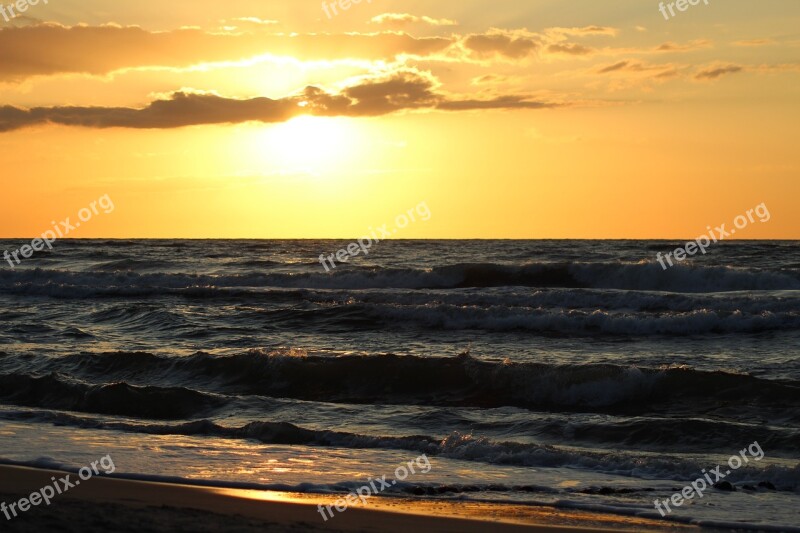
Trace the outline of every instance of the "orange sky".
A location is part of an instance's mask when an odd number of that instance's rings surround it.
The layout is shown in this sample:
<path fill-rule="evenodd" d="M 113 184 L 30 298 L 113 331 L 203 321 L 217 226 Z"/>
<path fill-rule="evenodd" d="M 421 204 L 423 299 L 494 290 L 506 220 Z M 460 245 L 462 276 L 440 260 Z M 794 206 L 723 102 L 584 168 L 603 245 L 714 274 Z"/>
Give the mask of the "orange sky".
<path fill-rule="evenodd" d="M 319 0 L 158 1 L 52 0 L 6 22 L 0 14 L 0 237 L 33 237 L 108 193 L 116 209 L 81 225 L 71 237 L 302 238 L 358 236 L 425 201 L 433 216 L 404 230 L 402 238 L 693 238 L 763 202 L 770 208 L 770 222 L 752 224 L 737 238 L 800 238 L 800 156 L 797 146 L 800 135 L 800 3 L 777 0 L 711 0 L 665 20 L 655 0 L 534 0 L 365 0 L 328 17 Z"/>

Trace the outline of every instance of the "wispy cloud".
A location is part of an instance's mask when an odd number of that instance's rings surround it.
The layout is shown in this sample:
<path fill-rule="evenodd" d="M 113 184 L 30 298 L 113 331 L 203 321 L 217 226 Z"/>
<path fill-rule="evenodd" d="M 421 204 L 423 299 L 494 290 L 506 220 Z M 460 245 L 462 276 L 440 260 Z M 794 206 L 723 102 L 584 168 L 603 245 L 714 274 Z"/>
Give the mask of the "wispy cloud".
<path fill-rule="evenodd" d="M 703 68 L 698 71 L 695 75 L 694 78 L 698 80 L 714 80 L 726 75 L 738 73 L 744 70 L 740 65 L 729 64 L 727 65 L 720 65 Z"/>
<path fill-rule="evenodd" d="M 757 47 L 777 44 L 777 41 L 770 39 L 753 39 L 749 40 L 744 40 L 736 41 L 732 43 L 734 46 L 749 47 Z"/>
<path fill-rule="evenodd" d="M 438 19 L 426 16 L 418 16 L 406 13 L 385 13 L 372 18 L 371 22 L 375 24 L 385 25 L 395 27 L 402 27 L 417 23 L 421 23 L 432 26 L 457 26 L 459 22 L 449 19 Z"/>
<path fill-rule="evenodd" d="M 685 44 L 681 44 L 673 42 L 667 42 L 658 46 L 653 50 L 656 52 L 687 52 L 710 47 L 714 44 L 710 41 L 705 39 L 696 39 L 698 40 L 693 40 Z"/>
<path fill-rule="evenodd" d="M 570 55 L 587 55 L 592 53 L 594 49 L 575 43 L 565 43 L 563 44 L 553 44 L 548 47 L 548 51 L 552 53 L 558 53 Z"/>

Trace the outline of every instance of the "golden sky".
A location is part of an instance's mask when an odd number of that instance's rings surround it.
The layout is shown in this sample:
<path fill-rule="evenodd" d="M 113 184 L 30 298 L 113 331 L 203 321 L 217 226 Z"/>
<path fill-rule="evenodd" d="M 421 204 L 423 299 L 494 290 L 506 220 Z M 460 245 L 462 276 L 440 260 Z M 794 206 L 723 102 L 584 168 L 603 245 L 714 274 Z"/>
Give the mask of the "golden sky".
<path fill-rule="evenodd" d="M 742 238 L 800 238 L 800 2 L 786 0 L 701 0 L 667 20 L 654 0 L 363 0 L 358 4 L 311 0 L 136 0 L 43 0 L 7 21 L 0 14 L 0 237 L 34 237 L 108 193 L 116 209 L 81 226 L 70 237 L 301 238 L 356 237 L 425 201 L 431 220 L 410 225 L 399 238 L 692 238 L 765 202 L 772 217 L 735 235 Z"/>

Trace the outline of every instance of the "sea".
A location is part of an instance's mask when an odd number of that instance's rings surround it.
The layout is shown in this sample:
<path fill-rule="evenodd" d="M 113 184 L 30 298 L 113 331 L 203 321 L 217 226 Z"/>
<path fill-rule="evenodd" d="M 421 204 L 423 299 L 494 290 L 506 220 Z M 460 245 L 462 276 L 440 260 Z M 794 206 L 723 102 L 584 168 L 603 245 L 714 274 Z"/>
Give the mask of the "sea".
<path fill-rule="evenodd" d="M 348 247 L 348 240 L 62 240 L 18 264 L 0 263 L 0 462 L 74 470 L 110 454 L 116 467 L 113 476 L 303 493 L 345 494 L 383 476 L 392 481 L 380 494 L 387 498 L 492 502 L 586 510 L 745 530 L 800 531 L 800 243 L 796 241 L 725 241 L 665 270 L 655 258 L 685 244 L 678 241 L 532 240 L 387 240 L 327 271 L 318 258 Z M 666 500 L 715 469 L 716 484 L 662 514 L 653 502 Z M 424 455 L 431 468 L 404 473 L 400 467 Z M 1 240 L 0 250 L 16 251 L 25 241 Z"/>

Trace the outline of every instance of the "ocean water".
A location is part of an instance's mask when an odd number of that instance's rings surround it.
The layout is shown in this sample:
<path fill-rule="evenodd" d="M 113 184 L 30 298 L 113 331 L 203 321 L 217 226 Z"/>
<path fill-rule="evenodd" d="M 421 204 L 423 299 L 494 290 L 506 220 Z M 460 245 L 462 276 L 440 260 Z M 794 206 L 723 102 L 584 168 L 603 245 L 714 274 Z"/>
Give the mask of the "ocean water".
<path fill-rule="evenodd" d="M 53 252 L 42 252 L 17 267 L 0 264 L 0 458 L 4 462 L 78 468 L 110 453 L 118 475 L 303 492 L 346 493 L 383 474 L 392 480 L 396 468 L 425 454 L 431 466 L 391 485 L 383 495 L 431 499 L 475 500 L 569 507 L 661 518 L 652 501 L 665 499 L 719 464 L 735 491 L 711 489 L 674 510 L 663 519 L 765 530 L 800 531 L 800 242 L 720 242 L 703 255 L 664 271 L 654 258 L 682 243 L 661 241 L 385 241 L 328 273 L 317 260 L 347 245 L 348 241 L 219 241 L 77 240 L 58 242 Z M 731 470 L 727 460 L 756 443 L 764 456 Z M 5 240 L 0 250 L 16 250 L 24 242 Z"/>

